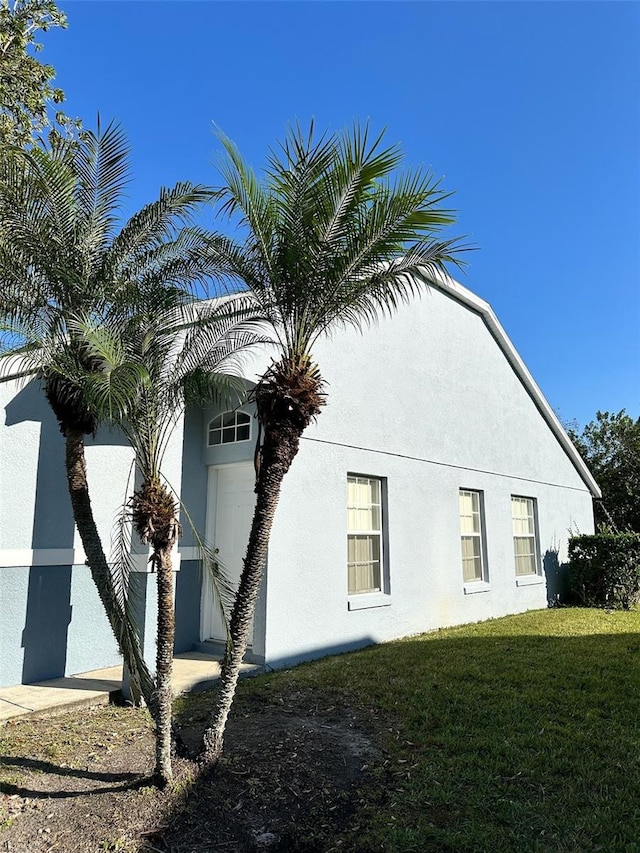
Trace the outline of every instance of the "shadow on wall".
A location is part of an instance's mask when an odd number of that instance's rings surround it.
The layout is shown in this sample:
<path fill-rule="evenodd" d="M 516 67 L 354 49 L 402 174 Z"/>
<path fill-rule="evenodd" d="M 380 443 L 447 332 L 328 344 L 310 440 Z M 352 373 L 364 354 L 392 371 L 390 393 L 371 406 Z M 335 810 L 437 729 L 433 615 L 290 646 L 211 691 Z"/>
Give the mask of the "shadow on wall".
<path fill-rule="evenodd" d="M 556 607 L 567 603 L 569 590 L 568 571 L 569 563 L 560 563 L 558 556 L 558 551 L 549 549 L 545 554 L 543 558 L 543 566 L 546 579 L 547 597 L 547 603 L 549 607 Z"/>
<path fill-rule="evenodd" d="M 267 670 L 272 670 L 295 666 L 301 663 L 334 655 L 342 654 L 358 650 L 376 644 L 376 640 L 370 636 L 362 636 L 362 637 L 341 643 L 309 649 L 302 652 L 283 656 L 269 661 L 266 667 Z"/>
<path fill-rule="evenodd" d="M 33 551 L 51 550 L 72 552 L 74 544 L 74 521 L 66 483 L 64 460 L 64 441 L 55 418 L 46 401 L 38 383 L 34 380 L 24 387 L 5 408 L 5 425 L 9 427 L 27 421 L 37 422 L 41 424 L 35 491 L 36 489 L 31 544 Z M 67 635 L 72 616 L 71 587 L 72 564 L 70 555 L 68 565 L 56 565 L 53 554 L 50 558 L 53 565 L 30 566 L 25 611 L 25 620 L 21 644 L 24 650 L 22 668 L 22 684 L 63 676 L 65 672 L 67 653 Z M 95 439 L 88 439 L 87 444 L 119 445 L 126 444 L 124 437 L 106 432 Z M 38 562 L 46 560 L 46 555 L 40 555 Z"/>
<path fill-rule="evenodd" d="M 245 671 L 241 672 L 241 677 L 250 677 L 260 674 L 264 671 L 270 671 L 290 667 L 317 659 L 338 655 L 376 645 L 376 641 L 370 635 L 345 643 L 315 648 L 299 654 L 283 657 L 275 661 L 271 661 L 263 668 L 260 664 L 252 671 Z M 194 684 L 189 688 L 191 692 L 202 692 L 214 688 L 218 679 L 218 672 L 212 667 L 211 677 L 202 677 L 202 680 Z M 200 656 L 203 644 L 197 644 L 197 649 L 194 654 L 194 660 L 203 660 Z M 221 661 L 223 653 L 221 648 L 219 655 L 214 656 Z M 182 653 L 181 658 L 189 660 L 188 653 Z M 246 657 L 244 663 L 252 663 Z"/>

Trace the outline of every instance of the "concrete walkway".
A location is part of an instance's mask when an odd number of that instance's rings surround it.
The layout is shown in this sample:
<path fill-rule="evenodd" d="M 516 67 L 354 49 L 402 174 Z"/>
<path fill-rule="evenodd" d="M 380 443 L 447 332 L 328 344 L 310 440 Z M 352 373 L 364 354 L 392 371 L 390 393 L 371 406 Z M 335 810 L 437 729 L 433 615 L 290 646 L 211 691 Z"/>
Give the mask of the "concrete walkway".
<path fill-rule="evenodd" d="M 0 688 L 0 725 L 10 719 L 27 715 L 42 716 L 87 705 L 106 704 L 120 692 L 122 673 L 122 666 L 117 666 L 28 685 L 19 685 L 7 688 Z M 220 673 L 219 660 L 201 652 L 185 652 L 177 655 L 174 659 L 173 686 L 175 695 L 185 692 L 205 690 L 213 686 Z M 261 667 L 249 664 L 243 664 L 241 675 L 255 674 L 261 671 Z"/>

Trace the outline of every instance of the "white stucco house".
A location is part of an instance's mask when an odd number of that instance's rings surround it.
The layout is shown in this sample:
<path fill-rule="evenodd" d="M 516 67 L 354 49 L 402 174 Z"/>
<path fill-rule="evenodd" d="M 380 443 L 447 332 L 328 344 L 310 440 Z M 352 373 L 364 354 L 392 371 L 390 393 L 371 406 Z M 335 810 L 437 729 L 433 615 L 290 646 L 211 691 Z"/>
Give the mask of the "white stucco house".
<path fill-rule="evenodd" d="M 340 330 L 318 344 L 314 353 L 327 383 L 328 405 L 302 439 L 300 451 L 284 483 L 253 628 L 252 658 L 273 667 L 446 626 L 544 607 L 554 596 L 554 576 L 565 557 L 569 531 L 593 531 L 592 498 L 601 493 L 488 304 L 455 282 L 440 284 L 366 331 Z M 117 663 L 118 656 L 74 531 L 64 477 L 62 438 L 38 388 L 2 385 L 0 399 L 5 414 L 0 451 L 0 605 L 0 685 L 26 683 Z M 251 404 L 232 412 L 190 409 L 174 435 L 168 473 L 200 531 L 216 546 L 229 571 L 239 575 L 253 507 L 253 459 L 257 427 Z M 181 560 L 176 579 L 176 651 L 212 647 L 225 636 L 188 530 L 180 546 Z M 133 452 L 118 435 L 103 433 L 88 447 L 89 473 L 98 518 L 107 544 L 115 510 L 123 500 Z M 154 582 L 144 569 L 134 577 L 141 593 L 140 617 L 150 660 L 154 651 Z M 254 382 L 269 361 L 267 353 L 256 353 L 246 364 L 246 381 Z"/>

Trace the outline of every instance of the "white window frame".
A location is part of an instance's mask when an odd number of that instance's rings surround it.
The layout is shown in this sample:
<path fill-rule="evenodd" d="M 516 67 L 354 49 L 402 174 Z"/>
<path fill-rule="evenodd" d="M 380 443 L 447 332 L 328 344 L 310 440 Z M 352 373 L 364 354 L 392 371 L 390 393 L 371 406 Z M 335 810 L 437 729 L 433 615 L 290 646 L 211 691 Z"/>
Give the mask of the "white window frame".
<path fill-rule="evenodd" d="M 234 410 L 220 413 L 210 421 L 207 428 L 207 447 L 222 447 L 234 444 L 251 441 L 252 429 L 251 423 L 252 419 L 250 414 L 241 410 Z M 238 438 L 239 429 L 248 426 L 248 438 Z M 225 433 L 233 430 L 233 436 L 232 440 L 224 441 Z M 219 434 L 220 438 L 219 442 L 213 442 L 212 438 L 215 433 Z M 225 417 L 228 421 L 230 415 L 233 415 L 233 423 L 225 422 Z"/>
<path fill-rule="evenodd" d="M 348 609 L 355 610 L 390 605 L 389 582 L 387 560 L 388 547 L 385 538 L 386 510 L 386 481 L 381 477 L 363 474 L 347 473 L 347 551 L 350 539 L 354 537 L 376 537 L 378 546 L 378 574 L 379 583 L 375 588 L 358 590 L 349 587 L 349 578 L 351 566 L 356 564 L 350 563 L 347 552 L 347 575 Z M 378 501 L 372 500 L 365 504 L 351 504 L 349 498 L 349 484 L 358 482 L 377 483 Z M 366 510 L 374 507 L 378 509 L 379 526 L 375 527 L 371 526 L 365 529 L 350 525 L 350 510 Z"/>
<path fill-rule="evenodd" d="M 541 576 L 540 552 L 538 538 L 537 502 L 535 498 L 521 495 L 511 495 L 511 508 L 514 566 L 516 582 L 519 583 L 528 578 L 537 578 Z M 524 557 L 528 557 L 533 564 L 533 571 L 519 571 L 519 562 Z M 527 554 L 519 554 L 517 543 L 528 539 L 530 546 Z M 528 529 L 526 533 L 520 529 L 516 529 L 517 523 L 526 521 Z M 523 502 L 527 502 L 525 506 L 526 514 L 515 511 L 522 508 Z"/>
<path fill-rule="evenodd" d="M 461 554 L 461 564 L 464 588 L 465 593 L 485 591 L 489 589 L 488 581 L 486 551 L 485 530 L 484 495 L 482 491 L 477 489 L 460 488 L 458 494 L 460 532 Z M 467 539 L 474 539 L 477 545 L 473 553 L 477 552 L 480 562 L 480 577 L 464 578 L 465 559 L 463 543 Z M 461 498 L 469 495 L 472 499 L 472 511 L 470 516 L 462 511 Z M 477 524 L 471 525 L 474 529 L 470 531 L 464 529 L 463 518 L 469 517 L 477 519 Z M 475 507 L 473 499 L 476 498 Z"/>

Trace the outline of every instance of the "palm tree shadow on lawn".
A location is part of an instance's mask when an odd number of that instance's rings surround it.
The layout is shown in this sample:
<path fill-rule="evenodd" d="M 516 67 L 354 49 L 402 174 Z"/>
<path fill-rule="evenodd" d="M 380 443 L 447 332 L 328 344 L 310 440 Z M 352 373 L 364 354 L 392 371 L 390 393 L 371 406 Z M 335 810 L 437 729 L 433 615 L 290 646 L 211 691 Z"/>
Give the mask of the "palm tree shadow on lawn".
<path fill-rule="evenodd" d="M 0 756 L 0 771 L 16 768 L 26 771 L 28 775 L 43 782 L 42 786 L 30 788 L 6 782 L 0 783 L 0 789 L 4 795 L 46 799 L 63 799 L 95 794 L 114 793 L 138 789 L 152 783 L 152 777 L 148 774 L 142 774 L 134 772 L 103 772 L 78 769 L 45 761 L 13 756 Z M 65 779 L 75 779 L 102 783 L 90 789 L 83 786 L 77 790 L 63 790 L 57 787 Z M 124 783 L 119 785 L 111 784 L 118 782 Z"/>
<path fill-rule="evenodd" d="M 57 843 L 58 849 L 89 853 L 107 839 L 141 840 L 142 848 L 184 853 L 213 847 L 249 853 L 267 832 L 276 838 L 273 849 L 297 853 L 334 849 L 338 840 L 342 850 L 491 850 L 490 840 L 499 837 L 505 853 L 539 850 L 541 836 L 548 850 L 595 850 L 603 826 L 617 826 L 606 849 L 612 853 L 633 849 L 638 837 L 632 820 L 640 794 L 640 779 L 635 771 L 640 695 L 637 690 L 637 664 L 640 645 L 638 614 L 556 608 L 390 643 L 243 682 L 229 723 L 227 749 L 217 766 L 191 784 L 188 764 L 180 764 L 176 794 L 162 795 L 147 787 L 153 752 L 152 734 L 138 711 L 103 709 L 17 725 L 10 735 L 22 755 L 4 767 L 5 791 L 51 801 L 49 822 L 29 807 L 2 835 L 17 848 L 43 853 Z M 197 742 L 216 696 L 209 692 L 181 697 L 175 709 L 185 735 Z M 55 747 L 70 751 L 77 768 L 70 773 L 48 758 Z M 104 746 L 93 770 L 83 769 Z M 43 826 L 52 828 L 46 839 L 37 833 Z"/>
<path fill-rule="evenodd" d="M 629 818 L 640 795 L 640 781 L 634 771 L 635 721 L 640 713 L 640 698 L 634 686 L 640 640 L 636 632 L 566 637 L 526 633 L 524 613 L 522 634 L 476 636 L 472 630 L 386 644 L 272 676 L 263 688 L 261 680 L 241 686 L 238 705 L 229 722 L 228 748 L 217 768 L 199 780 L 168 818 L 161 842 L 177 853 L 202 845 L 228 845 L 236 851 L 253 851 L 262 832 L 276 836 L 276 850 L 304 851 L 330 849 L 341 836 L 344 850 L 395 849 L 486 849 L 498 830 L 508 851 L 533 850 L 542 832 L 552 846 L 564 838 L 571 849 L 590 849 L 604 821 L 614 819 L 623 839 L 635 834 Z M 202 725 L 207 713 L 205 696 L 187 698 L 179 717 L 193 727 Z M 404 841 L 375 835 L 391 814 L 408 834 Z M 605 795 L 584 799 L 584 790 L 598 791 L 603 778 L 607 780 Z M 379 822 L 370 835 L 357 839 L 351 832 Z M 553 611 L 560 620 L 571 616 L 571 611 Z M 592 613 L 576 611 L 588 622 Z"/>

